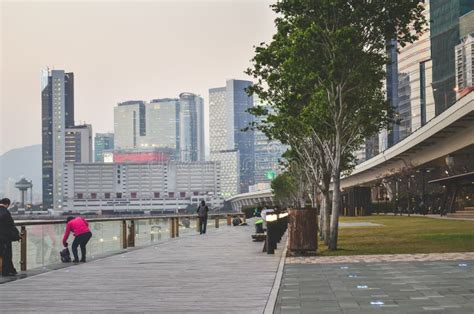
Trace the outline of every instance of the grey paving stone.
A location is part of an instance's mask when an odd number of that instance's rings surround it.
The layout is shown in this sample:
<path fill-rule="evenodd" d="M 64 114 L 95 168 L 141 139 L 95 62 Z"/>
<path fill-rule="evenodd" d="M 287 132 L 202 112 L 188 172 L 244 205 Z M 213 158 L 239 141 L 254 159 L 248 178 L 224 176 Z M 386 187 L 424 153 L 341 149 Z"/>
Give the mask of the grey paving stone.
<path fill-rule="evenodd" d="M 283 280 L 291 272 L 293 278 L 299 281 L 301 305 L 303 310 L 310 306 L 318 309 L 339 310 L 332 304 L 328 307 L 326 302 L 336 302 L 341 310 L 345 313 L 418 313 L 436 312 L 449 313 L 474 313 L 474 267 L 458 267 L 459 261 L 441 261 L 439 262 L 416 262 L 370 263 L 352 264 L 346 269 L 340 269 L 345 264 L 290 264 L 284 267 L 292 271 L 285 272 Z M 382 306 L 371 305 L 370 301 L 384 301 Z M 336 300 L 325 300 L 321 295 L 331 296 Z M 357 289 L 357 285 L 367 285 L 369 289 Z M 310 292 L 315 293 L 319 291 L 320 297 L 312 296 Z M 357 274 L 356 278 L 350 278 L 348 274 Z"/>

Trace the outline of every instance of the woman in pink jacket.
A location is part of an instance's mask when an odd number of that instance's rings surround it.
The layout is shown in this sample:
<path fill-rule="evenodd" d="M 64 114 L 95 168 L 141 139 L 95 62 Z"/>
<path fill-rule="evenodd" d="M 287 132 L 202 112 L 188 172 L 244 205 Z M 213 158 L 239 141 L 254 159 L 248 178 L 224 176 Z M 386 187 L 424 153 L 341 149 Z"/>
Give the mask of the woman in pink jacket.
<path fill-rule="evenodd" d="M 79 262 L 77 246 L 81 246 L 81 258 L 80 262 L 86 262 L 86 246 L 88 242 L 92 236 L 92 234 L 88 226 L 88 222 L 84 218 L 80 217 L 68 217 L 66 227 L 65 233 L 63 239 L 63 244 L 66 248 L 68 245 L 67 241 L 70 233 L 72 231 L 75 237 L 72 246 L 72 250 L 74 258 L 73 262 Z"/>

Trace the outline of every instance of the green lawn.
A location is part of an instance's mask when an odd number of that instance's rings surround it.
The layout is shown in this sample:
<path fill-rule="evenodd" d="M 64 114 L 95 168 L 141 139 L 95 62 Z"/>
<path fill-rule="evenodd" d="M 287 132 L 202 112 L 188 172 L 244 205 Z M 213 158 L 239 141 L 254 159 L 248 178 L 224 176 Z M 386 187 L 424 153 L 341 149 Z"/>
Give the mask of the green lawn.
<path fill-rule="evenodd" d="M 341 222 L 373 222 L 384 226 L 358 227 L 348 227 L 339 229 L 339 237 L 338 246 L 339 250 L 331 252 L 327 248 L 323 243 L 319 242 L 319 253 L 324 256 L 347 255 L 380 254 L 426 253 L 459 252 L 474 252 L 474 221 L 450 220 L 427 218 L 423 217 L 391 216 L 368 216 L 364 217 L 342 217 Z"/>

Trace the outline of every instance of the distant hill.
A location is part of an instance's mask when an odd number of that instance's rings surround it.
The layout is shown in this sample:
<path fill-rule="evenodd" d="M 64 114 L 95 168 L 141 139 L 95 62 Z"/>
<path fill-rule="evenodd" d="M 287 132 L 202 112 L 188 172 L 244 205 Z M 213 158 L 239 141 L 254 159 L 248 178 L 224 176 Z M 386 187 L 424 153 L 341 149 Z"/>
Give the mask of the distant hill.
<path fill-rule="evenodd" d="M 4 184 L 6 179 L 10 177 L 18 180 L 23 176 L 29 180 L 33 180 L 34 189 L 35 193 L 41 193 L 42 179 L 42 145 L 39 144 L 11 150 L 0 156 L 0 191 L 4 191 Z"/>

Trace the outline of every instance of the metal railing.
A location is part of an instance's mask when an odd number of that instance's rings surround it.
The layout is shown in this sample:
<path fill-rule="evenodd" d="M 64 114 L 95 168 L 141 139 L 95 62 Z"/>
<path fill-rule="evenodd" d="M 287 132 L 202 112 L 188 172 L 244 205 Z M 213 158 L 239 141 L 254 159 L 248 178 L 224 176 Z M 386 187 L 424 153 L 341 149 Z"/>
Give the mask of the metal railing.
<path fill-rule="evenodd" d="M 92 256 L 115 252 L 133 247 L 150 245 L 159 241 L 172 238 L 180 237 L 180 233 L 184 235 L 194 234 L 194 230 L 199 232 L 199 223 L 197 215 L 166 215 L 162 216 L 139 216 L 129 217 L 95 218 L 87 219 L 93 234 L 92 238 L 88 245 L 88 256 L 90 251 Z M 18 221 L 14 224 L 20 229 L 21 240 L 13 243 L 14 262 L 19 262 L 21 271 L 25 271 L 29 268 L 36 268 L 59 263 L 59 252 L 62 247 L 62 237 L 66 223 L 64 218 L 59 220 L 38 220 Z M 208 218 L 207 227 L 219 228 L 220 220 L 226 220 L 227 225 L 231 225 L 232 217 L 237 216 L 242 217 L 245 221 L 245 215 L 237 213 L 229 214 L 209 214 Z M 32 261 L 29 266 L 28 260 Z M 0 266 L 2 261 L 0 256 Z"/>

